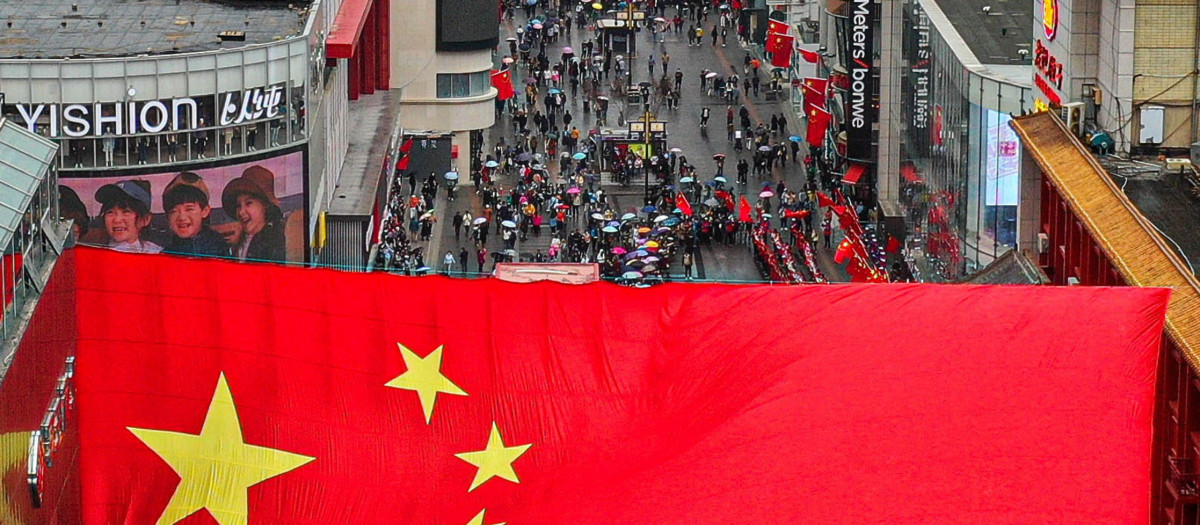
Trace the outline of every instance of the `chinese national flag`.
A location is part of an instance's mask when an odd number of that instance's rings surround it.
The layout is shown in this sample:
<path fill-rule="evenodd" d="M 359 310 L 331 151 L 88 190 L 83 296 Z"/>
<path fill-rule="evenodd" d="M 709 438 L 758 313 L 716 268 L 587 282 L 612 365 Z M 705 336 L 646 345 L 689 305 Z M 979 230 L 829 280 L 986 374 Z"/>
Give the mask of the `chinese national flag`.
<path fill-rule="evenodd" d="M 768 22 L 769 25 L 768 30 L 768 34 L 782 34 L 786 35 L 789 31 L 789 27 L 786 22 L 772 19 L 769 19 Z"/>
<path fill-rule="evenodd" d="M 678 192 L 676 195 L 676 207 L 686 216 L 691 216 L 693 213 L 692 207 L 690 205 L 683 192 Z"/>
<path fill-rule="evenodd" d="M 78 469 L 81 525 L 137 524 L 228 525 L 697 524 L 876 523 L 1095 523 L 1148 524 L 1156 362 L 1169 290 L 1148 288 L 887 285 L 786 287 L 670 283 L 649 288 L 399 276 L 117 252 L 79 246 L 72 265 L 55 267 L 57 281 L 66 271 L 79 314 L 53 336 L 68 337 L 76 355 L 78 460 L 60 465 Z"/>
<path fill-rule="evenodd" d="M 776 54 L 790 52 L 794 38 L 786 34 L 772 33 L 767 35 L 768 36 L 764 49 L 767 53 Z"/>
<path fill-rule="evenodd" d="M 793 51 L 793 47 L 791 43 L 793 37 L 787 36 L 787 42 L 780 51 L 772 54 L 771 59 L 772 65 L 776 67 L 790 68 Z"/>
<path fill-rule="evenodd" d="M 506 69 L 501 71 L 493 70 L 491 74 L 491 83 L 498 91 L 498 100 L 505 101 L 515 97 L 515 90 L 512 83 L 511 70 Z"/>
<path fill-rule="evenodd" d="M 818 147 L 822 145 L 824 141 L 826 132 L 830 123 L 831 118 L 831 114 L 822 108 L 811 105 L 807 106 L 808 110 L 807 132 L 806 134 L 808 143 L 814 147 Z"/>
<path fill-rule="evenodd" d="M 826 79 L 816 78 L 805 78 L 803 82 L 805 107 L 814 106 L 821 108 L 826 107 L 826 89 L 828 82 Z"/>
<path fill-rule="evenodd" d="M 397 162 L 395 168 L 396 172 L 404 171 L 408 169 L 411 156 L 407 154 L 403 154 L 401 158 Z"/>
<path fill-rule="evenodd" d="M 885 252 L 891 254 L 897 253 L 902 246 L 900 241 L 893 236 L 889 235 L 887 243 L 886 242 Z"/>
<path fill-rule="evenodd" d="M 817 199 L 819 207 L 828 207 L 833 205 L 836 203 L 828 195 L 822 192 L 817 192 Z"/>
<path fill-rule="evenodd" d="M 406 153 L 410 152 L 413 146 L 414 142 L 414 138 L 410 137 L 403 142 L 400 148 L 401 153 Z"/>
<path fill-rule="evenodd" d="M 799 52 L 803 60 L 810 63 L 818 63 L 820 60 L 820 56 L 818 52 L 804 49 L 800 49 Z"/>
<path fill-rule="evenodd" d="M 752 208 L 744 194 L 739 197 L 738 212 L 738 221 L 745 223 L 753 222 L 751 210 Z"/>

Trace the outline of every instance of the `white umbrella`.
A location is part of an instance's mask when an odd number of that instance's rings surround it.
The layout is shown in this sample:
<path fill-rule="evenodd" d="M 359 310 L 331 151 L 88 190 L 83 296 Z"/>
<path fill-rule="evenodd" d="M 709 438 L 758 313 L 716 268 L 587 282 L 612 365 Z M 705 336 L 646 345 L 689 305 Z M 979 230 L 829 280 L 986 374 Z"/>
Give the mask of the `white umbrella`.
<path fill-rule="evenodd" d="M 487 222 L 488 219 L 485 217 L 476 217 L 472 222 L 472 224 L 477 225 L 479 225 Z"/>
<path fill-rule="evenodd" d="M 501 226 L 508 228 L 515 228 L 518 226 L 512 221 L 506 220 L 501 222 Z"/>
<path fill-rule="evenodd" d="M 763 190 L 759 195 L 760 198 L 769 198 L 774 196 L 775 194 L 773 191 L 769 190 Z"/>

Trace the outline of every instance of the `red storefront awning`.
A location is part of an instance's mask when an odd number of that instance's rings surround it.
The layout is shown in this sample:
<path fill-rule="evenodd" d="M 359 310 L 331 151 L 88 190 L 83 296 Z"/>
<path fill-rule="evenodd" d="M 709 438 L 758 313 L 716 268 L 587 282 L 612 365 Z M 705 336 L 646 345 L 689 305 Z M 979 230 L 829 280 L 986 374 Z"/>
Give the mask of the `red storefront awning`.
<path fill-rule="evenodd" d="M 842 182 L 846 184 L 856 184 L 867 169 L 864 164 L 856 163 L 851 163 L 850 166 L 843 177 Z"/>
<path fill-rule="evenodd" d="M 372 9 L 374 0 L 345 0 L 341 5 L 326 43 L 326 58 L 343 59 L 349 59 L 354 55 L 368 15 Z"/>

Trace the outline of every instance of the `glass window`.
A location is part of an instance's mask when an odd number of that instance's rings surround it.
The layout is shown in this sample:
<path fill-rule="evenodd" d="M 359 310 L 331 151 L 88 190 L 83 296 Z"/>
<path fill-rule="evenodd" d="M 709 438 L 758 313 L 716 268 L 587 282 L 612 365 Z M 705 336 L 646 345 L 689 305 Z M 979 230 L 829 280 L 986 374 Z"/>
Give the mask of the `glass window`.
<path fill-rule="evenodd" d="M 491 87 L 490 78 L 490 71 L 483 71 L 479 72 L 455 74 L 437 74 L 436 98 L 465 98 L 485 95 Z"/>

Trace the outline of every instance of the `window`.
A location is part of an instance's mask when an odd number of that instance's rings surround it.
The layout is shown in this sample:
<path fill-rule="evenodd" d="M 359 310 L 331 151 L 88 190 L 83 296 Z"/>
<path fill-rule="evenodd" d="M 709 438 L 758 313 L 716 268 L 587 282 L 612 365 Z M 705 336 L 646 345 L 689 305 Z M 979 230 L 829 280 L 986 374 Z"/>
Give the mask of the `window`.
<path fill-rule="evenodd" d="M 485 95 L 491 87 L 489 70 L 472 73 L 438 74 L 437 79 L 436 94 L 437 98 L 463 98 Z"/>

